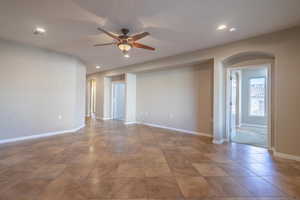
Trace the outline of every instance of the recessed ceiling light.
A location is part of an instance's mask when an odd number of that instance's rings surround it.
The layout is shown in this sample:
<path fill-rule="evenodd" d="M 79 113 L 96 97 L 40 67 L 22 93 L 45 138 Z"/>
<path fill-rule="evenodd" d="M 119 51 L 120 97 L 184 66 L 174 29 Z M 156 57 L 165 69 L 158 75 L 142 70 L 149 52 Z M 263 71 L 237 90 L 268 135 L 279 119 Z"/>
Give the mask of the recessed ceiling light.
<path fill-rule="evenodd" d="M 228 27 L 225 25 L 222 25 L 218 26 L 217 30 L 224 30 Z"/>
<path fill-rule="evenodd" d="M 34 30 L 34 34 L 42 34 L 46 33 L 46 30 L 45 29 L 41 27 L 38 27 Z"/>
<path fill-rule="evenodd" d="M 228 31 L 232 32 L 236 31 L 236 28 L 230 28 L 230 30 Z"/>
<path fill-rule="evenodd" d="M 96 69 L 100 69 L 102 67 L 100 66 L 96 66 Z"/>

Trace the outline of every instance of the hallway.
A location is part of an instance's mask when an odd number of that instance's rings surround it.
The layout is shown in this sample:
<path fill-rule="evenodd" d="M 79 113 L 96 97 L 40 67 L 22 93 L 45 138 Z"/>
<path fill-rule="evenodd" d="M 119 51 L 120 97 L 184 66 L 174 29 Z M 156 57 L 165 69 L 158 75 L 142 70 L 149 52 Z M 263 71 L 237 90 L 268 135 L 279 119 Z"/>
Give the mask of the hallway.
<path fill-rule="evenodd" d="M 233 129 L 231 135 L 232 133 L 232 136 L 231 141 L 234 142 L 244 144 L 248 144 L 260 147 L 264 147 L 267 148 L 267 128 L 255 127 L 239 127 Z"/>
<path fill-rule="evenodd" d="M 213 197 L 221 199 L 227 197 L 250 197 L 250 199 L 261 197 L 288 199 L 290 197 L 300 197 L 300 162 L 291 161 L 275 158 L 265 149 L 241 144 L 228 144 L 218 145 L 212 144 L 210 138 L 191 135 L 138 125 L 126 126 L 117 121 L 87 121 L 87 126 L 79 132 L 2 146 L 0 150 L 0 199 L 11 200 L 22 199 L 39 200 L 62 200 L 111 199 L 183 199 L 209 197 Z"/>

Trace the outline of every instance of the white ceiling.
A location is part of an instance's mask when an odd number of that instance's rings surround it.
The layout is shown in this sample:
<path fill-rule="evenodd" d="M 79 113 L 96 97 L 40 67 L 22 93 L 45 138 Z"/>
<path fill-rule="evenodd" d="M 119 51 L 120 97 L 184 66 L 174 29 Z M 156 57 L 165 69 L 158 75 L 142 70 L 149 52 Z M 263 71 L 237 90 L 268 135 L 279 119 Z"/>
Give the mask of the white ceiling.
<path fill-rule="evenodd" d="M 147 61 L 180 53 L 209 47 L 294 26 L 300 24 L 300 0 L 0 0 L 0 38 L 18 41 L 24 43 L 47 48 L 77 56 L 88 64 L 88 73 L 96 72 L 96 65 L 102 66 L 101 70 L 124 66 Z M 153 52 L 140 49 L 134 49 L 130 52 L 131 58 L 127 59 L 122 57 L 121 52 L 115 46 L 93 47 L 93 43 L 111 42 L 111 38 L 95 30 L 99 26 L 111 32 L 118 32 L 122 28 L 129 28 L 132 33 L 147 31 L 152 35 L 139 41 L 157 48 L 157 51 Z M 237 32 L 219 31 L 215 30 L 220 23 L 237 28 Z M 31 34 L 36 26 L 41 26 L 47 29 L 46 35 L 38 36 Z"/>

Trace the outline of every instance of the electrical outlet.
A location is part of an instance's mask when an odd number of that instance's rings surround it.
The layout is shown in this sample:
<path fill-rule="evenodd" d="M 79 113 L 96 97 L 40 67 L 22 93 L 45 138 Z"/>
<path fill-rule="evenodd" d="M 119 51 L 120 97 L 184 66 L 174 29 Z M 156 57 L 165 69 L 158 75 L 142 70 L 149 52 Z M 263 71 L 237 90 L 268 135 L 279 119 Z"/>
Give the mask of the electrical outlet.
<path fill-rule="evenodd" d="M 169 115 L 169 119 L 173 119 L 174 117 L 174 116 L 171 112 Z"/>
<path fill-rule="evenodd" d="M 58 119 L 61 120 L 62 119 L 62 115 L 58 115 Z"/>

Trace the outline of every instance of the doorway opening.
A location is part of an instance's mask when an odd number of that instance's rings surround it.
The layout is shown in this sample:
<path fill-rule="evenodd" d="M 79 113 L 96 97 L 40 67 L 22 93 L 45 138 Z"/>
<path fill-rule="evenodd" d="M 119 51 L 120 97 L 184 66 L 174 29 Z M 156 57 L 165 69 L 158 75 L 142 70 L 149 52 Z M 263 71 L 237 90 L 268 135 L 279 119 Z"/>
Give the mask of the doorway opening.
<path fill-rule="evenodd" d="M 112 82 L 112 99 L 111 97 L 112 103 L 112 110 L 111 108 L 112 114 L 111 112 L 112 119 L 117 120 L 125 120 L 125 83 L 123 82 Z"/>
<path fill-rule="evenodd" d="M 96 80 L 92 79 L 89 82 L 89 95 L 90 93 L 89 103 L 88 112 L 91 118 L 96 118 Z"/>
<path fill-rule="evenodd" d="M 271 140 L 270 121 L 271 111 L 270 107 L 271 103 L 271 86 L 270 65 L 260 65 L 258 66 L 253 66 L 228 68 L 227 79 L 227 118 L 227 134 L 229 141 L 237 143 L 249 144 L 251 145 L 268 148 L 271 146 Z"/>

